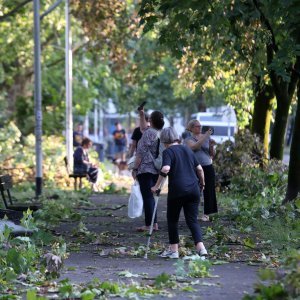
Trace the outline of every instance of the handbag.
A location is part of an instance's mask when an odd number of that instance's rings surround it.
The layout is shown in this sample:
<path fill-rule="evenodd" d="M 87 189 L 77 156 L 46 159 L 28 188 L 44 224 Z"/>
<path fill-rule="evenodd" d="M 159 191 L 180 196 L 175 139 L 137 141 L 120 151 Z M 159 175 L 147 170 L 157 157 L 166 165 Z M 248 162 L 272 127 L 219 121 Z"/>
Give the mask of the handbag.
<path fill-rule="evenodd" d="M 128 203 L 128 216 L 131 218 L 136 218 L 141 216 L 143 211 L 143 200 L 139 184 L 137 180 L 135 180 L 131 187 L 131 192 Z"/>
<path fill-rule="evenodd" d="M 136 157 L 134 154 L 132 157 L 131 156 L 127 162 L 128 171 L 129 170 L 130 170 L 134 169 Z"/>
<path fill-rule="evenodd" d="M 151 156 L 156 170 L 160 171 L 162 167 L 162 153 L 164 149 L 164 147 L 162 143 L 161 144 L 159 137 L 157 140 L 158 142 L 156 152 L 156 157 L 154 158 L 152 154 L 151 155 L 151 151 L 150 154 Z"/>

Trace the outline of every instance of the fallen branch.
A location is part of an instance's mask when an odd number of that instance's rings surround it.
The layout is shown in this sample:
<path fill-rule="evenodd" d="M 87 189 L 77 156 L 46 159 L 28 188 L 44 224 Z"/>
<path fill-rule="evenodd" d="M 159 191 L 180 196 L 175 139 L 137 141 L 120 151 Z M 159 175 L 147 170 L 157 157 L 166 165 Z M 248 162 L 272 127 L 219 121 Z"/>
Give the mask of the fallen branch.
<path fill-rule="evenodd" d="M 102 208 L 102 210 L 117 210 L 123 208 L 121 207 L 125 207 L 128 206 L 124 204 L 119 206 L 118 206 L 114 208 L 106 207 L 108 208 Z"/>

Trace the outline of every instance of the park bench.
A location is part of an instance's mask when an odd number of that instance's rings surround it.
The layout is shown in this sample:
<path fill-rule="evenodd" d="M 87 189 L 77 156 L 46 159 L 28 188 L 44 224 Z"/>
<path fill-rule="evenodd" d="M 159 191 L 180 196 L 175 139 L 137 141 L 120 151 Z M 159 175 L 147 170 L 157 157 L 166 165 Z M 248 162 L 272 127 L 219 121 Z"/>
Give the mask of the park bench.
<path fill-rule="evenodd" d="M 13 185 L 12 177 L 11 176 L 6 174 L 7 175 L 1 175 L 0 178 L 0 190 L 2 198 L 5 208 L 6 209 L 10 211 L 25 211 L 29 209 L 33 211 L 35 211 L 41 208 L 41 204 L 36 202 L 28 203 L 16 203 L 11 195 L 10 190 L 12 189 Z"/>
<path fill-rule="evenodd" d="M 19 211 L 7 209 L 4 209 L 0 208 L 0 220 L 6 218 L 11 221 L 15 223 L 16 224 L 20 224 L 20 221 L 23 217 L 23 211 Z"/>
<path fill-rule="evenodd" d="M 77 190 L 78 182 L 79 179 L 79 189 L 83 188 L 82 187 L 82 178 L 87 178 L 87 174 L 81 173 L 71 173 L 69 167 L 69 165 L 67 157 L 64 157 L 65 166 L 68 174 L 69 178 L 74 178 L 74 189 Z"/>

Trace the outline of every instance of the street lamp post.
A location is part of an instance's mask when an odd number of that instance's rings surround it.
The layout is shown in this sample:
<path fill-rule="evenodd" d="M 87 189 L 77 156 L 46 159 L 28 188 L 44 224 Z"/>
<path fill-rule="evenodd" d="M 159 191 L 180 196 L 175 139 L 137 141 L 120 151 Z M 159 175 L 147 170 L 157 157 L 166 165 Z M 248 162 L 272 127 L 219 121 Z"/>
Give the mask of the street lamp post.
<path fill-rule="evenodd" d="M 35 136 L 36 142 L 35 146 L 36 158 L 36 197 L 40 196 L 42 192 L 42 108 L 41 85 L 41 56 L 40 33 L 40 17 L 39 13 L 40 9 L 40 0 L 34 0 L 33 4 L 34 14 L 34 76 L 34 91 L 35 113 Z"/>
<path fill-rule="evenodd" d="M 72 169 L 73 163 L 72 154 L 73 156 L 73 129 L 72 106 L 72 47 L 71 49 L 72 42 L 72 38 L 70 32 L 70 17 L 69 4 L 69 0 L 65 0 L 65 18 L 66 22 L 65 37 L 65 67 L 66 101 L 66 148 L 67 158 L 71 169 Z"/>

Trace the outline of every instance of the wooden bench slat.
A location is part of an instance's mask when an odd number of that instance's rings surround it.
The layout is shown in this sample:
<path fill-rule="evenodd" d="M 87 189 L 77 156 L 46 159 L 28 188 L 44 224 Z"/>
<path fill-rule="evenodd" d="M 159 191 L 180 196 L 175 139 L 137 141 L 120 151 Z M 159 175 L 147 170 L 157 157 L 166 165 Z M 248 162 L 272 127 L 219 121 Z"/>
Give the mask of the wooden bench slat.
<path fill-rule="evenodd" d="M 74 189 L 77 190 L 77 179 L 79 179 L 79 189 L 81 189 L 82 185 L 82 178 L 87 178 L 87 174 L 81 173 L 71 173 L 69 169 L 69 165 L 67 157 L 64 157 L 65 166 L 68 174 L 69 178 L 74 178 Z"/>

